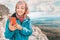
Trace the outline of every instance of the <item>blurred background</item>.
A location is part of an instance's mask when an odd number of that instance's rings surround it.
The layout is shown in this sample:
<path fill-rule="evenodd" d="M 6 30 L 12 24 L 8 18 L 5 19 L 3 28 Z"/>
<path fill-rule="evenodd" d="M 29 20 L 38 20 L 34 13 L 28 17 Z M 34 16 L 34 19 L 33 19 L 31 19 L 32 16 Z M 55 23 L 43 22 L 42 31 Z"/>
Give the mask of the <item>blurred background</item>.
<path fill-rule="evenodd" d="M 49 40 L 60 40 L 60 30 L 59 32 L 60 28 L 60 0 L 24 0 L 27 2 L 29 9 L 29 14 L 28 15 L 31 19 L 32 25 L 37 27 L 41 29 L 42 32 L 46 35 Z M 6 6 L 9 10 L 9 14 L 13 14 L 15 11 L 15 7 L 16 3 L 20 0 L 0 0 L 0 4 L 2 4 Z M 1 14 L 1 13 L 0 12 L 0 14 Z"/>

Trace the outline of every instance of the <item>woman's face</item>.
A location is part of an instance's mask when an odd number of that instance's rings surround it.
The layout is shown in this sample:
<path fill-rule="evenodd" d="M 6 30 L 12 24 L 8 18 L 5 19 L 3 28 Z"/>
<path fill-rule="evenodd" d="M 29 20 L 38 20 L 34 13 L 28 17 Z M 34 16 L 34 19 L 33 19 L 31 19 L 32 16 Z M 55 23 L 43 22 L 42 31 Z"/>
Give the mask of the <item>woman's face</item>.
<path fill-rule="evenodd" d="M 19 4 L 18 2 L 16 9 L 16 13 L 20 16 L 22 16 L 25 12 L 25 3 Z"/>

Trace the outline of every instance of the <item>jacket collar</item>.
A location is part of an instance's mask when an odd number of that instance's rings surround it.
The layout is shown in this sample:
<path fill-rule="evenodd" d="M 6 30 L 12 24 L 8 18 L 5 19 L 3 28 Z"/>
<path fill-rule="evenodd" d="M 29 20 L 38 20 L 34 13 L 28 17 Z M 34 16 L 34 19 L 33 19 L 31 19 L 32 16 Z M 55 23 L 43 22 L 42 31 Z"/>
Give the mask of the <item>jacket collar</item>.
<path fill-rule="evenodd" d="M 31 19 L 27 16 L 24 20 L 24 22 L 29 21 Z M 15 13 L 10 17 L 16 17 L 16 21 L 17 20 L 19 20 L 16 16 L 16 13 Z"/>

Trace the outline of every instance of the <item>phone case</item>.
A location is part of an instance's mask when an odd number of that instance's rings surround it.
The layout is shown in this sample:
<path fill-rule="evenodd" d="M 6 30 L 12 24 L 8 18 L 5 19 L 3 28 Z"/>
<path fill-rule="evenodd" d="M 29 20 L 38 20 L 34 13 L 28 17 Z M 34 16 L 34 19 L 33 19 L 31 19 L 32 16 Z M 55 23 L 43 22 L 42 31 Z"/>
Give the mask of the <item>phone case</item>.
<path fill-rule="evenodd" d="M 10 23 L 11 25 L 15 25 L 16 23 L 16 18 L 15 17 L 11 17 L 10 19 Z"/>

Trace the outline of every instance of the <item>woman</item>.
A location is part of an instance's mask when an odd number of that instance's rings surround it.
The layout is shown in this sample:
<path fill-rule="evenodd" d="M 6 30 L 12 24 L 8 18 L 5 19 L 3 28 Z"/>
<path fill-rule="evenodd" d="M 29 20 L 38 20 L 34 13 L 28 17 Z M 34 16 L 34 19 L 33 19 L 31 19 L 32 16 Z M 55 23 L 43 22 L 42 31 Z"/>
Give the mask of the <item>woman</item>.
<path fill-rule="evenodd" d="M 15 25 L 11 25 L 10 19 L 7 20 L 6 24 L 5 33 L 4 33 L 6 38 L 8 38 L 10 40 L 28 40 L 30 35 L 32 34 L 32 29 L 30 21 L 30 19 L 27 15 L 28 13 L 28 9 L 27 5 L 25 1 L 20 1 L 18 2 L 17 2 L 15 11 L 17 11 L 10 17 L 15 17 L 16 19 L 16 24 Z"/>

